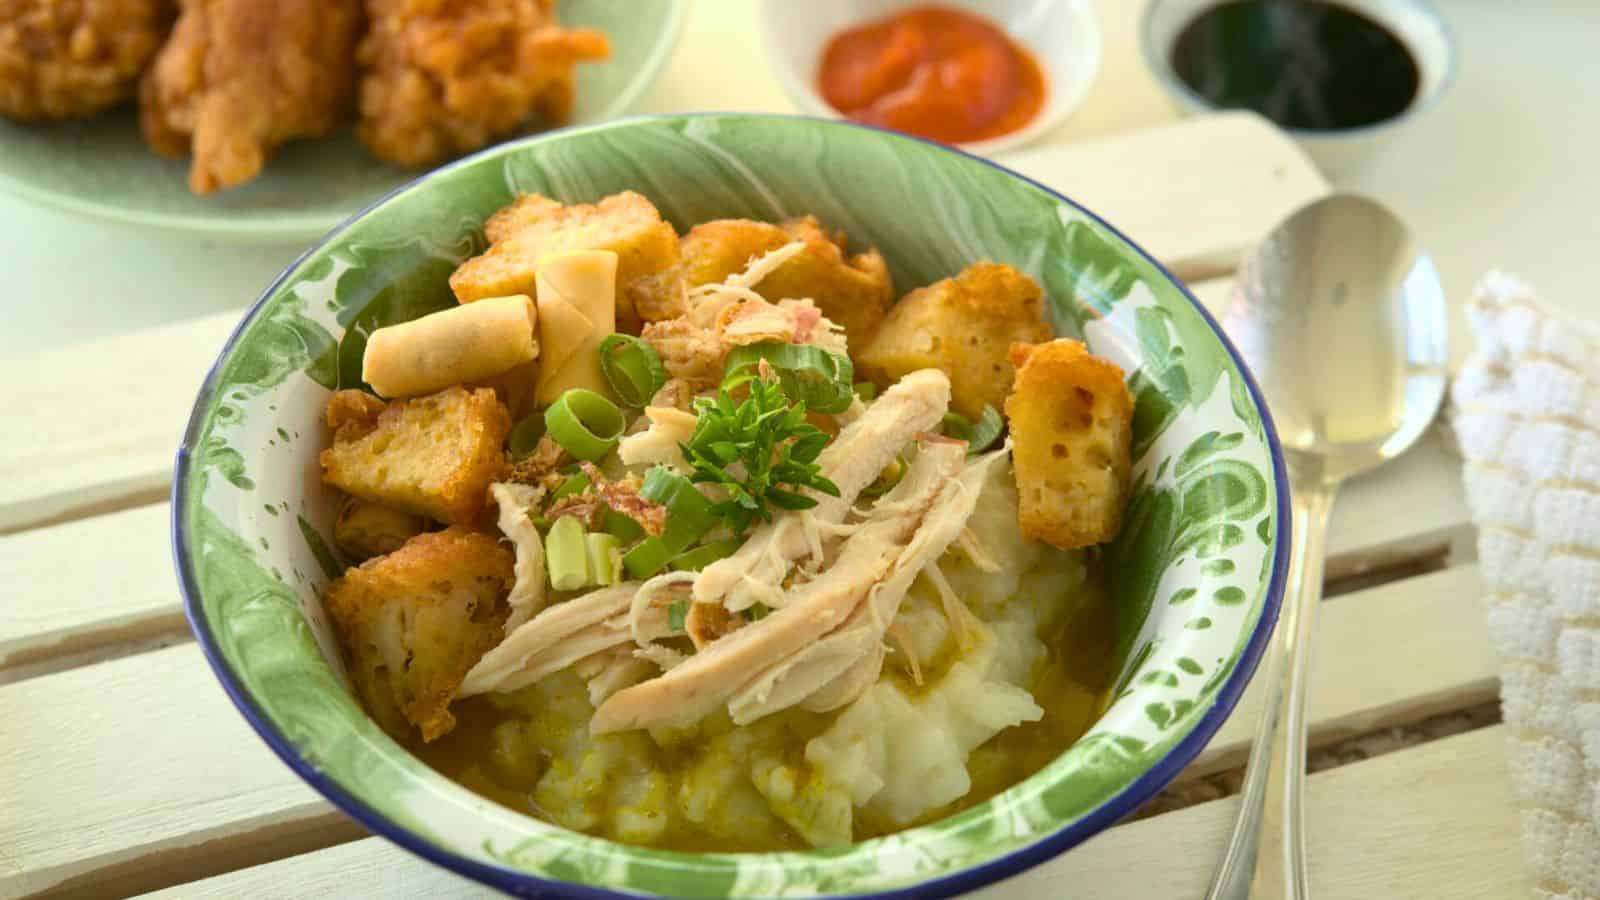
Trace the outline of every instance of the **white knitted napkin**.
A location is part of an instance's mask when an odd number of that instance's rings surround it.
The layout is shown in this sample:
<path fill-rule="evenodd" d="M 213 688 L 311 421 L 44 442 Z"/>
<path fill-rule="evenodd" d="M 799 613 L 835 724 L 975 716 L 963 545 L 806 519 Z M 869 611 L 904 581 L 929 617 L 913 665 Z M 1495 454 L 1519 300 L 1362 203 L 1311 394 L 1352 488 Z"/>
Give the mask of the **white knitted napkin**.
<path fill-rule="evenodd" d="M 1536 880 L 1536 896 L 1553 900 L 1600 900 L 1600 691 L 1600 332 L 1544 311 L 1528 284 L 1494 271 L 1484 278 L 1468 310 L 1478 349 L 1454 382 L 1455 428 L 1465 459 L 1466 494 L 1479 531 L 1480 568 L 1485 582 L 1490 633 L 1501 659 L 1503 713 L 1509 735 L 1510 766 L 1521 811 L 1523 840 Z"/>

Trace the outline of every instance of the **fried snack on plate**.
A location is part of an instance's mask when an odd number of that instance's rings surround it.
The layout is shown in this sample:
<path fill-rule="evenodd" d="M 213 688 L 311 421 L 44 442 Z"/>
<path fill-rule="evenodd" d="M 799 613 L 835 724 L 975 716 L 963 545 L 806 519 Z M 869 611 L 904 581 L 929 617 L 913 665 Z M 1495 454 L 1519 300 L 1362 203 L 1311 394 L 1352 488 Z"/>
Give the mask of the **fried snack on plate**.
<path fill-rule="evenodd" d="M 450 277 L 450 286 L 460 302 L 466 303 L 489 297 L 521 293 L 535 296 L 538 261 L 546 257 L 582 250 L 609 250 L 617 255 L 616 288 L 616 326 L 621 330 L 637 334 L 643 322 L 676 317 L 684 311 L 682 287 L 676 272 L 679 255 L 677 234 L 645 196 L 626 190 L 593 204 L 564 204 L 536 194 L 524 195 L 489 219 L 484 230 L 491 245 L 486 252 L 460 265 Z M 554 349 L 545 343 L 546 353 Z"/>
<path fill-rule="evenodd" d="M 797 240 L 805 242 L 806 250 L 761 280 L 753 289 L 770 301 L 805 298 L 813 300 L 824 316 L 843 327 L 853 348 L 865 346 L 893 301 L 893 285 L 885 262 L 875 248 L 847 257 L 847 240 L 843 233 L 831 234 L 823 230 L 815 217 L 805 216 L 776 225 L 744 219 L 716 220 L 695 226 L 684 237 L 680 246 L 686 287 L 723 282 L 729 276 L 745 269 L 751 259 Z"/>
<path fill-rule="evenodd" d="M 1019 491 L 1019 522 L 1024 535 L 1067 550 L 1112 540 L 1120 529 L 1129 490 L 1133 402 L 1120 367 L 1109 361 L 1089 354 L 1082 342 L 1059 338 L 1046 344 L 1013 346 L 1010 360 L 1016 367 L 1015 383 L 1004 404 L 1011 431 L 1016 480 Z"/>
<path fill-rule="evenodd" d="M 366 0 L 370 28 L 357 53 L 361 68 L 359 137 L 381 159 L 404 166 L 422 167 L 477 149 L 518 131 L 535 115 L 546 125 L 563 125 L 570 116 L 574 98 L 573 69 L 577 63 L 607 59 L 611 50 L 605 35 L 592 29 L 565 29 L 557 23 L 552 0 Z"/>
<path fill-rule="evenodd" d="M 255 179 L 276 147 L 292 139 L 327 136 L 337 129 L 347 111 L 354 91 L 354 46 L 361 23 L 359 0 L 182 0 L 179 21 L 140 85 L 141 127 L 147 142 L 157 151 L 176 158 L 193 155 L 188 186 L 202 196 Z"/>
<path fill-rule="evenodd" d="M 364 419 L 338 418 L 334 414 L 350 406 L 349 391 L 335 392 L 328 405 L 328 423 L 335 430 L 332 443 L 321 452 L 323 480 L 353 496 L 392 508 L 429 517 L 448 524 L 471 525 L 483 521 L 489 486 L 505 469 L 504 443 L 511 428 L 510 415 L 489 387 L 469 390 L 456 386 L 428 396 L 392 401 L 377 416 Z"/>
<path fill-rule="evenodd" d="M 415 725 L 426 742 L 448 733 L 456 723 L 448 708 L 466 674 L 499 639 L 510 607 L 504 602 L 514 580 L 514 555 L 492 535 L 455 528 L 418 535 L 390 554 L 370 560 L 333 581 L 324 597 L 324 606 L 336 634 L 358 694 L 384 729 L 401 738 Z"/>
<path fill-rule="evenodd" d="M 939 368 L 952 378 L 952 408 L 974 421 L 986 405 L 1000 408 L 1012 383 L 1014 368 L 1008 357 L 1012 342 L 1034 343 L 1048 340 L 1053 333 L 1044 320 L 1042 291 L 1037 283 L 1014 267 L 983 261 L 968 267 L 956 276 L 913 291 L 892 308 L 873 340 L 853 353 L 864 374 L 883 387 L 920 368 Z"/>
<path fill-rule="evenodd" d="M 86 118 L 134 97 L 140 73 L 164 41 L 174 14 L 173 0 L 0 0 L 0 116 L 30 122 Z"/>
<path fill-rule="evenodd" d="M 426 521 L 420 516 L 348 496 L 343 501 L 334 525 L 333 534 L 335 544 L 348 559 L 359 562 L 396 551 L 412 538 L 426 530 Z"/>
<path fill-rule="evenodd" d="M 535 333 L 537 314 L 533 301 L 527 294 L 486 299 L 476 303 L 438 311 L 407 322 L 379 328 L 369 336 L 363 352 L 362 379 L 383 397 L 412 397 L 436 392 L 452 385 L 486 381 L 532 361 L 539 355 L 539 343 Z"/>

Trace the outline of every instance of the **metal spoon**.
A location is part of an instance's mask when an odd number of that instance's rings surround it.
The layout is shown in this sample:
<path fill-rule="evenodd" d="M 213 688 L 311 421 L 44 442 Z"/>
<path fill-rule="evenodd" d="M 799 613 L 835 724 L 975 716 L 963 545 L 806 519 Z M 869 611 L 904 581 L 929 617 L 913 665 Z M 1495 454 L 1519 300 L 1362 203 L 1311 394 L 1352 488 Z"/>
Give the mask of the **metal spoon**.
<path fill-rule="evenodd" d="M 1283 445 L 1291 484 L 1292 541 L 1286 596 L 1263 681 L 1269 692 L 1247 765 L 1240 815 L 1206 897 L 1210 900 L 1234 900 L 1245 897 L 1307 899 L 1303 799 L 1306 751 L 1305 704 L 1311 641 L 1321 597 L 1326 524 L 1341 481 L 1395 458 L 1413 444 L 1436 417 L 1447 381 L 1447 311 L 1441 285 L 1430 258 L 1416 247 L 1404 223 L 1378 202 L 1351 195 L 1333 195 L 1303 207 L 1278 226 L 1242 267 L 1222 322 L 1262 389 Z"/>

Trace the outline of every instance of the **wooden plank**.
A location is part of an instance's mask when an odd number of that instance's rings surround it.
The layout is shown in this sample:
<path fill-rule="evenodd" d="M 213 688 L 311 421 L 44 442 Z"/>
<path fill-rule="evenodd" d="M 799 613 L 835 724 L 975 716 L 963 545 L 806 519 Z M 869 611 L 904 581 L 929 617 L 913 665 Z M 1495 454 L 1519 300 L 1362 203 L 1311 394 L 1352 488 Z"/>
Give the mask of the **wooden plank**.
<path fill-rule="evenodd" d="M 91 651 L 109 644 L 140 641 L 155 635 L 182 631 L 185 627 L 170 556 L 165 550 L 170 506 L 163 503 L 0 538 L 0 584 L 27 587 L 26 601 L 0 604 L 0 671 L 56 657 Z"/>
<path fill-rule="evenodd" d="M 210 365 L 242 311 L 237 310 L 121 337 L 0 361 L 0 383 L 30 385 L 27 392 L 13 393 L 0 412 L 15 438 L 0 445 L 0 534 L 159 498 L 169 479 L 174 453 L 198 389 Z M 1171 261 L 1206 265 L 1233 259 L 1248 235 L 1264 233 L 1283 211 L 1326 191 L 1326 185 L 1295 146 L 1250 116 L 1228 115 L 1090 144 L 1033 151 L 1018 159 L 1035 177 L 1072 184 L 1101 201 L 1094 206 L 1138 240 L 1148 235 L 1158 254 L 1172 254 Z M 1124 180 L 1122 165 L 1129 159 L 1142 160 L 1137 190 L 1107 187 Z M 1176 148 L 1184 150 L 1184 166 L 1157 164 Z"/>
<path fill-rule="evenodd" d="M 247 837 L 255 837 L 249 852 L 275 859 L 273 843 L 303 825 L 326 827 L 335 813 L 265 749 L 226 700 L 193 644 L 0 687 L 0 771 L 22 774 L 21 817 L 13 824 L 0 819 L 0 841 L 14 861 L 9 877 L 24 890 L 37 890 L 99 868 L 141 866 L 118 875 L 127 880 L 163 878 L 194 869 L 196 859 L 179 851 L 207 841 L 230 840 L 234 853 Z M 1312 700 L 1313 736 L 1322 741 L 1492 698 L 1495 664 L 1484 633 L 1474 566 L 1461 568 L 1346 595 L 1328 602 L 1315 656 Z M 1239 762 L 1260 703 L 1252 691 L 1199 762 L 1198 774 Z M 26 735 L 53 735 L 49 742 L 23 740 Z M 128 771 L 141 772 L 136 784 L 128 784 Z M 70 834 L 84 837 L 65 844 L 58 837 Z"/>
<path fill-rule="evenodd" d="M 1477 565 L 1466 565 L 1333 598 L 1325 606 L 1312 650 L 1314 676 L 1309 690 L 1310 742 L 1318 747 L 1360 734 L 1493 700 L 1498 691 L 1497 658 L 1489 640 Z M 1265 686 L 1259 678 L 1251 684 L 1233 713 L 1182 777 L 1189 778 L 1243 765 L 1261 712 Z"/>
<path fill-rule="evenodd" d="M 1527 896 L 1531 888 L 1514 835 L 1517 826 L 1505 766 L 1503 727 L 1498 726 L 1412 748 L 1312 776 L 1308 787 L 1311 882 L 1318 898 L 1364 900 L 1375 897 L 1437 898 Z M 1200 897 L 1237 811 L 1237 799 L 1229 798 L 1113 828 L 1074 851 L 971 896 L 1011 900 L 1057 900 L 1069 884 L 1074 900 Z M 149 894 L 154 898 L 334 898 L 348 895 L 355 884 L 361 892 L 393 898 L 497 896 L 485 888 L 428 863 L 381 838 L 368 839 Z"/>
<path fill-rule="evenodd" d="M 43 353 L 0 359 L 0 383 L 27 387 L 9 392 L 0 409 L 8 437 L 0 451 L 0 534 L 67 517 L 160 500 L 166 489 L 184 424 L 214 356 L 236 324 L 241 311 L 227 313 Z"/>
<path fill-rule="evenodd" d="M 220 872 L 284 855 L 285 842 L 306 849 L 356 837 L 360 831 L 310 789 L 269 751 L 229 703 L 195 645 L 182 646 L 0 687 L 0 768 L 5 786 L 4 812 L 0 819 L 0 896 L 19 896 L 51 889 L 92 893 L 145 890 L 170 884 L 184 872 Z"/>

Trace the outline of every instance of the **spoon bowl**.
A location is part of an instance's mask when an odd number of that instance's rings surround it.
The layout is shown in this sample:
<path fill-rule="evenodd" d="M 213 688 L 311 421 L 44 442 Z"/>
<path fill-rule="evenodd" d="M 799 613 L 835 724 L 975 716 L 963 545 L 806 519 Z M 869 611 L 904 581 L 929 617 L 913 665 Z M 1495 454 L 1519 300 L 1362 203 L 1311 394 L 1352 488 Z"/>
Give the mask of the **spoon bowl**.
<path fill-rule="evenodd" d="M 1301 208 L 1278 226 L 1244 264 L 1221 322 L 1261 384 L 1291 466 L 1315 463 L 1331 478 L 1347 478 L 1392 459 L 1411 446 L 1433 420 L 1442 401 L 1448 378 L 1447 306 L 1431 257 L 1418 248 L 1403 222 L 1381 204 L 1357 195 L 1333 195 Z"/>
<path fill-rule="evenodd" d="M 1273 230 L 1241 268 L 1234 293 L 1220 319 L 1260 385 L 1280 435 L 1291 483 L 1292 538 L 1287 595 L 1265 675 L 1269 695 L 1247 767 L 1239 819 L 1208 893 L 1208 900 L 1271 896 L 1302 900 L 1307 896 L 1302 798 L 1305 762 L 1305 700 L 1310 644 L 1321 594 L 1326 525 L 1337 487 L 1345 478 L 1375 468 L 1410 448 L 1434 420 L 1444 396 L 1448 371 L 1447 314 L 1442 288 L 1430 258 L 1419 249 L 1402 221 L 1376 201 L 1353 195 L 1331 195 L 1300 209 Z"/>

